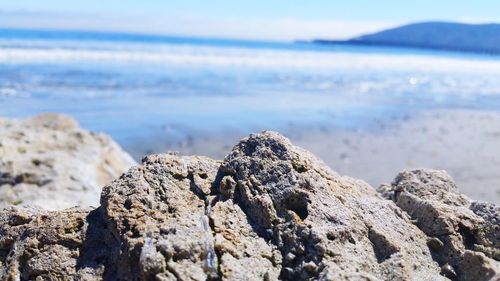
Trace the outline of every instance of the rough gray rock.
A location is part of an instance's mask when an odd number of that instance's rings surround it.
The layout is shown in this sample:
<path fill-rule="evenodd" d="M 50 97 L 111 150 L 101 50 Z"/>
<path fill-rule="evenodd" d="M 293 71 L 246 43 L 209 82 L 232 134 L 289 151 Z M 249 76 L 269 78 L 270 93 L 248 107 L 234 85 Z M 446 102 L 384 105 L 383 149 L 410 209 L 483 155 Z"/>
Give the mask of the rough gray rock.
<path fill-rule="evenodd" d="M 74 208 L 61 211 L 46 211 L 41 209 L 12 207 L 0 212 L 0 280 L 102 280 L 111 250 L 116 247 L 113 240 L 106 240 L 109 235 L 100 213 L 100 209 L 95 210 Z"/>
<path fill-rule="evenodd" d="M 269 132 L 255 135 L 239 143 L 225 160 L 221 169 L 226 177 L 231 177 L 236 184 L 231 198 L 240 206 L 247 215 L 257 233 L 280 251 L 282 256 L 280 276 L 283 279 L 325 279 L 329 280 L 348 279 L 409 279 L 420 280 L 433 278 L 439 279 L 439 268 L 432 258 L 426 243 L 426 236 L 406 218 L 394 204 L 378 197 L 376 191 L 364 182 L 337 175 L 311 154 L 294 146 L 285 138 L 275 133 Z M 407 232 L 415 235 L 408 236 Z"/>
<path fill-rule="evenodd" d="M 7 280 L 44 278 L 70 280 L 361 280 L 487 280 L 500 272 L 495 256 L 498 250 L 498 208 L 484 203 L 472 203 L 457 192 L 451 179 L 445 174 L 422 170 L 398 176 L 393 185 L 379 189 L 392 200 L 385 199 L 364 182 L 336 174 L 310 153 L 292 145 L 287 139 L 274 132 L 263 132 L 242 140 L 222 162 L 198 156 L 152 155 L 144 158 L 142 165 L 133 168 L 104 188 L 101 197 L 101 207 L 92 211 L 75 209 L 56 212 L 16 209 L 0 211 L 0 276 Z M 420 211 L 420 206 L 426 207 L 427 215 Z M 406 195 L 413 200 L 402 201 Z M 423 203 L 417 207 L 410 202 Z M 471 247 L 469 239 L 475 237 Z"/>
<path fill-rule="evenodd" d="M 0 119 L 0 208 L 12 205 L 35 206 L 50 210 L 64 209 L 74 206 L 97 206 L 102 186 L 109 183 L 133 165 L 135 161 L 112 140 L 106 135 L 89 132 L 80 128 L 75 120 L 63 115 L 55 114 L 44 114 L 39 116 L 22 120 Z"/>
<path fill-rule="evenodd" d="M 429 237 L 428 244 L 434 258 L 441 266 L 443 274 L 457 280 L 488 280 L 500 271 L 500 208 L 492 204 L 481 202 L 473 202 L 459 192 L 451 177 L 444 171 L 421 169 L 420 170 L 404 171 L 397 176 L 391 186 L 384 186 L 379 189 L 384 196 L 392 200 L 415 221 L 416 225 Z"/>

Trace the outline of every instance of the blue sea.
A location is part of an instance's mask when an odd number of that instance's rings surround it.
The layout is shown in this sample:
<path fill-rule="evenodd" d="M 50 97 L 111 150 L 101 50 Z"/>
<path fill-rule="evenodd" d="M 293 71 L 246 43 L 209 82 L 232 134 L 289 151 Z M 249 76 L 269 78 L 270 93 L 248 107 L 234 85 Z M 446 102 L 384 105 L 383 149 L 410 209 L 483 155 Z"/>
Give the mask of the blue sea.
<path fill-rule="evenodd" d="M 0 117 L 19 117 L 30 116 L 43 112 L 63 112 L 76 118 L 84 128 L 108 133 L 126 148 L 139 145 L 145 150 L 149 150 L 148 138 L 164 144 L 164 149 L 168 149 L 187 139 L 229 133 L 245 135 L 251 132 L 269 129 L 287 132 L 315 127 L 328 128 L 334 130 L 372 130 L 376 120 L 404 118 L 416 112 L 437 109 L 500 110 L 500 58 L 492 56 L 392 48 L 337 45 L 319 45 L 302 42 L 267 42 L 109 33 L 2 29 L 0 33 Z"/>

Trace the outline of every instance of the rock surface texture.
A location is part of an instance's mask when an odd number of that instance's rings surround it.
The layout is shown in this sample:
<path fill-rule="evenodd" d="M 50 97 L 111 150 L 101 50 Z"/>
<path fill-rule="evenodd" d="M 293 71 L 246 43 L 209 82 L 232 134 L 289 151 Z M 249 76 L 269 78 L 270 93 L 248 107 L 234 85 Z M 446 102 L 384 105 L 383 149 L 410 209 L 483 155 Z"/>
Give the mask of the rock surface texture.
<path fill-rule="evenodd" d="M 101 187 L 109 183 L 132 166 L 136 162 L 125 152 L 108 136 L 85 131 L 79 127 L 75 120 L 63 115 L 53 114 L 44 114 L 36 117 L 22 120 L 0 119 L 0 207 L 12 205 L 37 206 L 46 209 L 62 209 L 77 206 L 98 206 Z"/>
<path fill-rule="evenodd" d="M 152 155 L 144 158 L 142 165 L 133 168 L 103 189 L 100 207 L 94 210 L 74 209 L 53 212 L 15 207 L 0 212 L 0 278 L 7 280 L 401 280 L 497 280 L 500 272 L 499 251 L 499 231 L 500 211 L 498 207 L 484 203 L 473 202 L 459 193 L 448 175 L 441 171 L 419 170 L 404 172 L 397 176 L 393 184 L 380 187 L 378 191 L 361 181 L 338 175 L 308 152 L 292 145 L 287 139 L 274 132 L 263 132 L 242 140 L 222 162 L 198 156 Z"/>

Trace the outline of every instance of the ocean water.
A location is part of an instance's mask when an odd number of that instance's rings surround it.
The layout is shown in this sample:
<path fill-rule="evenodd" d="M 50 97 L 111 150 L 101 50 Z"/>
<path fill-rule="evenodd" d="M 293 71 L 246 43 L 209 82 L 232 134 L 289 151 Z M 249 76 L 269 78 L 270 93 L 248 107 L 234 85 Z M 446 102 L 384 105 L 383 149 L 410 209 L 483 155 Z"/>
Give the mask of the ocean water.
<path fill-rule="evenodd" d="M 0 30 L 0 117 L 22 117 L 44 112 L 62 112 L 73 116 L 87 129 L 106 132 L 127 148 L 139 144 L 145 151 L 151 146 L 148 139 L 164 143 L 165 150 L 191 138 L 224 134 L 230 132 L 243 135 L 266 129 L 288 132 L 317 127 L 342 130 L 373 130 L 378 121 L 405 118 L 417 112 L 438 109 L 500 110 L 500 61 L 499 57 L 419 50 L 354 46 L 318 45 L 307 43 L 283 43 L 171 37 L 127 34 L 14 30 Z"/>

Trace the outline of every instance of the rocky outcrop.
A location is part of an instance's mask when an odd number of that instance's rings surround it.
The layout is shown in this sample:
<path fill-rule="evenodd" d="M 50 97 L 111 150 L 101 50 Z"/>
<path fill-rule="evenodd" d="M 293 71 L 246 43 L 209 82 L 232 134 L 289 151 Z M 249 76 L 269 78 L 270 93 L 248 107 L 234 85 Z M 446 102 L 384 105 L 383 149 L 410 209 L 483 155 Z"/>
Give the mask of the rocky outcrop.
<path fill-rule="evenodd" d="M 108 235 L 107 226 L 102 220 L 100 209 L 95 210 L 74 208 L 61 211 L 48 211 L 30 208 L 17 208 L 11 207 L 0 212 L 0 280 L 102 280 L 111 251 L 117 248 L 113 239 Z"/>
<path fill-rule="evenodd" d="M 500 207 L 482 202 L 474 202 L 462 195 L 449 175 L 443 171 L 422 169 L 402 172 L 398 175 L 391 186 L 383 186 L 379 189 L 384 196 L 394 201 L 396 205 L 408 214 L 415 223 L 428 237 L 428 244 L 434 258 L 440 265 L 442 269 L 441 273 L 453 279 L 462 280 L 486 280 L 499 271 L 500 251 Z"/>
<path fill-rule="evenodd" d="M 0 216 L 0 275 L 7 280 L 29 280 L 37 278 L 83 280 L 361 280 L 490 280 L 500 273 L 498 257 L 498 207 L 471 201 L 458 193 L 451 179 L 445 173 L 423 170 L 404 172 L 398 176 L 392 185 L 380 187 L 380 191 L 389 201 L 364 182 L 336 174 L 310 153 L 292 145 L 287 139 L 274 132 L 263 132 L 242 140 L 222 162 L 196 156 L 152 155 L 144 158 L 142 165 L 133 168 L 103 189 L 100 207 L 94 210 L 74 209 L 52 212 L 12 208 L 4 210 Z"/>
<path fill-rule="evenodd" d="M 125 152 L 108 136 L 89 132 L 80 128 L 75 120 L 63 115 L 53 114 L 44 114 L 36 117 L 22 120 L 0 119 L 0 207 L 13 205 L 34 206 L 51 210 L 68 208 L 74 206 L 98 206 L 102 186 L 106 185 L 135 164 L 134 160 Z"/>

